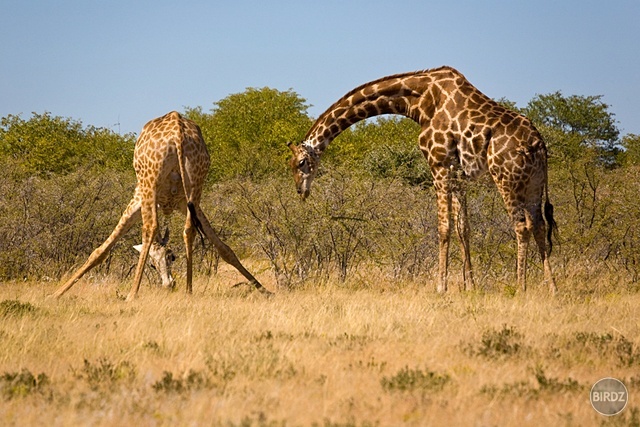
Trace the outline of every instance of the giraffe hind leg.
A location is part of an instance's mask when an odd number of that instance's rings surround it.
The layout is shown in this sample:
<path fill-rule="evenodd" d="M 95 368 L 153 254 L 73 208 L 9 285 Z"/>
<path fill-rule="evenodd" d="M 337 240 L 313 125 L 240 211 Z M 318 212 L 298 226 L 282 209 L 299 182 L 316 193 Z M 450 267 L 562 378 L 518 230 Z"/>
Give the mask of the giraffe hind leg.
<path fill-rule="evenodd" d="M 120 237 L 125 234 L 140 217 L 140 204 L 133 198 L 127 208 L 121 217 L 118 224 L 106 241 L 92 252 L 85 264 L 76 271 L 62 286 L 58 288 L 52 296 L 56 298 L 60 297 L 66 292 L 85 274 L 93 268 L 101 263 Z"/>
<path fill-rule="evenodd" d="M 552 229 L 555 225 L 555 221 L 547 216 L 549 230 L 546 230 L 545 224 L 542 218 L 542 214 L 539 206 L 533 217 L 533 234 L 542 260 L 544 272 L 544 279 L 548 284 L 551 295 L 557 293 L 557 287 L 552 272 L 549 257 L 551 250 L 551 239 L 550 234 L 553 230 Z M 546 245 L 547 241 L 549 242 L 549 246 Z"/>
<path fill-rule="evenodd" d="M 260 291 L 266 294 L 270 294 L 272 293 L 262 286 L 262 285 L 241 263 L 231 248 L 221 241 L 211 226 L 203 211 L 192 202 L 188 202 L 188 209 L 195 225 L 212 243 L 224 261 L 236 268 L 242 275 Z"/>
<path fill-rule="evenodd" d="M 526 270 L 528 246 L 536 216 L 526 198 L 518 189 L 517 182 L 500 179 L 498 174 L 494 171 L 492 176 L 502 197 L 514 231 L 516 236 L 517 248 L 516 273 L 517 279 L 517 287 L 526 292 Z"/>

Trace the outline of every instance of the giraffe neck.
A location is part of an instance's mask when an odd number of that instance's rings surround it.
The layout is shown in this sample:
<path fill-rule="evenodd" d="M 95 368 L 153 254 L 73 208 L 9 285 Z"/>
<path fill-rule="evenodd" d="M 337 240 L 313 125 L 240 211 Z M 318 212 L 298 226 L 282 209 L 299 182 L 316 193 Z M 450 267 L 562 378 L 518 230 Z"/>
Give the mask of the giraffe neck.
<path fill-rule="evenodd" d="M 422 124 L 429 120 L 440 100 L 443 91 L 442 82 L 447 79 L 452 80 L 463 76 L 451 67 L 443 67 L 437 69 L 394 75 L 367 83 L 351 91 L 326 110 L 316 121 L 305 137 L 303 144 L 321 154 L 339 134 L 357 122 L 380 115 L 389 114 L 395 114 L 402 115 Z"/>

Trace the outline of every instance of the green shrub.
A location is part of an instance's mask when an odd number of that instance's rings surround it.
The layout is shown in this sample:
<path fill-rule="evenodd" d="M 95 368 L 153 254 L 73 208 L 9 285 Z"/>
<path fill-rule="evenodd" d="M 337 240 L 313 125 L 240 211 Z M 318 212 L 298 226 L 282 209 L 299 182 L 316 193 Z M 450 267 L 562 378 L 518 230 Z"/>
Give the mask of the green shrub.
<path fill-rule="evenodd" d="M 35 312 L 37 308 L 31 304 L 27 302 L 23 303 L 17 300 L 3 300 L 0 304 L 0 317 L 18 317 Z"/>
<path fill-rule="evenodd" d="M 35 376 L 27 369 L 24 369 L 19 372 L 6 372 L 0 376 L 0 392 L 3 396 L 7 400 L 26 396 L 35 392 L 42 391 L 45 386 L 50 382 L 46 374 L 42 373 Z"/>
<path fill-rule="evenodd" d="M 124 382 L 129 383 L 136 379 L 136 369 L 134 365 L 127 361 L 123 361 L 115 364 L 105 358 L 101 358 L 95 364 L 85 359 L 82 369 L 76 375 L 77 378 L 84 379 L 90 386 L 94 390 L 102 388 L 110 389 L 117 384 Z"/>
<path fill-rule="evenodd" d="M 189 370 L 183 378 L 175 378 L 171 372 L 164 371 L 161 379 L 153 384 L 152 388 L 157 392 L 182 394 L 183 393 L 212 387 L 211 381 L 207 376 L 207 375 L 197 371 Z"/>
<path fill-rule="evenodd" d="M 399 371 L 394 375 L 390 377 L 382 377 L 381 384 L 384 390 L 389 392 L 398 391 L 402 392 L 407 391 L 425 391 L 436 392 L 441 390 L 452 380 L 448 374 L 442 374 L 428 370 L 424 371 L 420 369 L 412 369 L 405 367 Z"/>
<path fill-rule="evenodd" d="M 554 394 L 575 393 L 582 392 L 585 388 L 582 384 L 570 377 L 564 380 L 558 378 L 550 377 L 546 374 L 543 367 L 539 365 L 534 368 L 528 369 L 533 375 L 535 382 L 524 380 L 502 384 L 501 386 L 493 385 L 484 385 L 479 392 L 486 394 L 493 398 L 497 397 L 504 398 L 513 398 L 513 396 L 524 397 L 536 399 L 545 394 Z"/>
<path fill-rule="evenodd" d="M 498 359 L 520 355 L 528 349 L 522 343 L 524 336 L 517 331 L 515 327 L 509 327 L 504 324 L 500 330 L 493 329 L 489 329 L 483 332 L 480 344 L 476 345 L 467 345 L 464 349 L 465 352 L 472 356 L 478 355 L 490 359 Z"/>
<path fill-rule="evenodd" d="M 343 280 L 362 263 L 371 263 L 391 272 L 392 276 L 418 275 L 435 266 L 437 242 L 434 225 L 428 207 L 433 201 L 430 193 L 395 180 L 378 180 L 356 175 L 342 169 L 327 171 L 316 183 L 311 197 L 302 203 L 296 194 L 292 180 L 287 178 L 265 180 L 259 184 L 249 181 L 243 181 L 217 186 L 204 203 L 213 207 L 213 217 L 226 219 L 228 236 L 232 247 L 259 254 L 268 259 L 279 283 L 284 286 L 292 286 L 308 280 L 322 280 L 334 274 Z"/>
<path fill-rule="evenodd" d="M 6 176 L 0 177 L 0 229 L 0 280 L 21 278 L 58 278 L 76 263 L 84 262 L 90 253 L 106 239 L 115 227 L 122 212 L 126 207 L 133 193 L 133 180 L 130 173 L 125 174 L 112 171 L 98 173 L 89 169 L 82 169 L 68 174 L 47 178 L 31 177 L 23 181 L 14 181 Z M 116 252 L 135 253 L 129 246 L 139 242 L 139 236 L 134 236 L 133 231 L 115 247 Z M 114 267 L 122 271 L 128 271 L 128 264 L 123 257 L 116 257 L 116 262 L 112 264 L 113 257 L 108 257 L 102 268 L 107 271 Z M 12 164 L 5 164 L 10 169 Z"/>

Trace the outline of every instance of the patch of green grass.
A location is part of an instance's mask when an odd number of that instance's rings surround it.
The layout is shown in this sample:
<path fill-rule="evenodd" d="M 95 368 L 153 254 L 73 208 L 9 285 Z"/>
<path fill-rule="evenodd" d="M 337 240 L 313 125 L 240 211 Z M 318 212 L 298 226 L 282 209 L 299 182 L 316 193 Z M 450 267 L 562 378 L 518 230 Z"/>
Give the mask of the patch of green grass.
<path fill-rule="evenodd" d="M 351 349 L 363 346 L 373 339 L 369 337 L 364 335 L 359 335 L 349 334 L 345 332 L 345 333 L 336 336 L 328 341 L 328 345 L 334 347 L 338 347 L 347 349 Z"/>
<path fill-rule="evenodd" d="M 608 332 L 604 333 L 588 332 L 576 332 L 572 336 L 559 340 L 559 344 L 550 346 L 549 352 L 559 355 L 565 352 L 572 354 L 579 353 L 583 353 L 592 357 L 600 359 L 604 356 L 613 358 L 619 367 L 631 367 L 636 365 L 640 365 L 640 348 L 621 334 L 616 336 Z"/>
<path fill-rule="evenodd" d="M 436 392 L 441 390 L 452 380 L 448 374 L 442 374 L 428 370 L 424 371 L 420 369 L 412 369 L 405 367 L 399 371 L 394 375 L 389 377 L 385 376 L 381 379 L 381 385 L 384 390 L 389 392 L 400 391 L 429 391 Z"/>
<path fill-rule="evenodd" d="M 565 380 L 561 380 L 557 378 L 549 377 L 546 375 L 542 366 L 538 365 L 533 370 L 534 377 L 536 378 L 540 391 L 554 393 L 574 392 L 581 391 L 584 387 L 579 382 L 569 377 Z"/>
<path fill-rule="evenodd" d="M 159 353 L 161 349 L 160 345 L 154 340 L 149 340 L 144 343 L 142 347 L 145 349 L 155 353 Z"/>
<path fill-rule="evenodd" d="M 621 414 L 611 417 L 607 417 L 601 421 L 600 425 L 610 427 L 618 427 L 616 426 L 625 427 L 640 427 L 640 409 L 637 407 L 632 407 L 624 410 Z"/>
<path fill-rule="evenodd" d="M 483 332 L 480 344 L 475 346 L 471 344 L 463 347 L 463 351 L 472 356 L 478 355 L 490 359 L 497 359 L 511 357 L 525 353 L 528 349 L 523 343 L 524 336 L 513 327 L 509 327 L 504 324 L 500 330 L 490 329 Z"/>
<path fill-rule="evenodd" d="M 27 302 L 24 303 L 17 300 L 3 300 L 0 304 L 0 317 L 11 317 L 9 316 L 19 317 L 24 315 L 33 313 L 36 311 L 36 307 L 31 304 Z"/>
<path fill-rule="evenodd" d="M 164 371 L 161 379 L 153 384 L 152 388 L 157 392 L 182 394 L 182 393 L 209 388 L 213 387 L 210 378 L 204 373 L 192 370 L 190 370 L 181 378 L 175 378 L 172 372 Z"/>
<path fill-rule="evenodd" d="M 0 376 L 0 391 L 3 397 L 8 400 L 11 399 L 25 396 L 40 391 L 50 382 L 46 374 L 42 373 L 35 376 L 27 369 L 24 369 L 19 372 L 6 372 Z"/>
<path fill-rule="evenodd" d="M 286 427 L 287 425 L 286 421 L 269 420 L 267 416 L 264 412 L 259 412 L 256 417 L 257 418 L 247 416 L 242 419 L 238 424 L 228 421 L 225 425 L 229 427 Z"/>
<path fill-rule="evenodd" d="M 503 289 L 502 293 L 505 297 L 512 298 L 516 296 L 517 294 L 518 288 L 517 286 L 509 285 L 505 285 Z"/>
<path fill-rule="evenodd" d="M 535 383 L 528 380 L 523 380 L 504 384 L 500 386 L 494 385 L 486 385 L 482 387 L 480 393 L 488 395 L 492 397 L 509 398 L 515 396 L 535 399 L 544 394 L 574 393 L 582 391 L 585 387 L 577 381 L 570 377 L 563 380 L 558 378 L 550 377 L 546 374 L 543 367 L 539 365 L 529 370 L 535 379 Z"/>
<path fill-rule="evenodd" d="M 295 364 L 282 354 L 276 343 L 272 342 L 278 336 L 273 334 L 273 338 L 265 338 L 267 341 L 261 341 L 249 346 L 235 349 L 233 352 L 217 354 L 208 358 L 206 362 L 210 372 L 216 380 L 216 382 L 227 382 L 228 379 L 238 376 L 263 379 L 274 378 L 285 380 L 295 377 L 298 373 L 298 369 Z"/>
<path fill-rule="evenodd" d="M 362 360 L 358 360 L 349 364 L 349 368 L 368 369 L 382 373 L 385 369 L 387 365 L 387 361 L 378 361 L 372 356 L 368 361 Z"/>
<path fill-rule="evenodd" d="M 538 396 L 539 392 L 528 380 L 517 381 L 503 384 L 500 386 L 493 384 L 489 385 L 485 385 L 480 389 L 480 393 L 488 395 L 492 398 L 497 397 L 503 398 L 514 397 L 519 397 L 534 398 Z"/>
<path fill-rule="evenodd" d="M 76 377 L 87 381 L 91 388 L 95 390 L 101 387 L 112 388 L 116 383 L 127 382 L 132 382 L 136 377 L 136 369 L 134 365 L 127 361 L 125 361 L 114 364 L 105 358 L 100 358 L 95 364 L 85 359 L 83 367 L 76 375 Z"/>

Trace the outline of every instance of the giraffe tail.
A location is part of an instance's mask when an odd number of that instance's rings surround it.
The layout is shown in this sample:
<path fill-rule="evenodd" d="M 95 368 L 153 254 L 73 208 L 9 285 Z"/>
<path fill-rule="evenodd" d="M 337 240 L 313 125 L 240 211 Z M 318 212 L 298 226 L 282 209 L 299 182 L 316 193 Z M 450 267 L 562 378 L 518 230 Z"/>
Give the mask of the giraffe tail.
<path fill-rule="evenodd" d="M 547 224 L 547 242 L 549 249 L 547 254 L 551 254 L 553 246 L 552 236 L 555 234 L 557 239 L 557 234 L 558 228 L 557 224 L 554 218 L 554 208 L 549 199 L 548 182 L 548 173 L 546 149 L 545 151 L 545 165 L 544 190 L 545 194 L 544 213 L 544 217 Z"/>
<path fill-rule="evenodd" d="M 190 200 L 186 203 L 191 217 L 191 220 L 197 231 L 200 237 L 203 247 L 205 247 L 204 230 L 203 226 L 197 215 L 197 211 L 194 203 Z"/>
<path fill-rule="evenodd" d="M 182 145 L 178 143 L 176 146 L 179 168 L 185 196 L 187 202 L 187 206 L 191 220 L 199 235 L 201 240 L 202 246 L 205 247 L 204 230 L 203 226 L 197 214 L 197 210 L 192 198 L 191 187 L 188 174 L 186 173 L 184 153 Z M 184 125 L 180 117 L 179 124 L 181 134 L 184 135 Z"/>
<path fill-rule="evenodd" d="M 554 218 L 554 208 L 547 197 L 545 202 L 544 209 L 544 216 L 548 226 L 547 233 L 547 242 L 549 249 L 549 254 L 551 253 L 553 246 L 552 235 L 557 232 L 558 229 L 557 224 Z"/>

